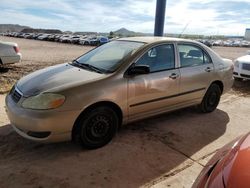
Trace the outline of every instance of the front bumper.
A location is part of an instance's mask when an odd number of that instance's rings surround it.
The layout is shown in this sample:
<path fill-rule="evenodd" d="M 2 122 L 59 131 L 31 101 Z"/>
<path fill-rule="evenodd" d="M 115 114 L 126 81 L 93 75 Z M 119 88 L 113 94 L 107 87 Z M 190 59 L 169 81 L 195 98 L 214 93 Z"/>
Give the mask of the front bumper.
<path fill-rule="evenodd" d="M 7 95 L 5 100 L 6 104 L 6 111 L 12 126 L 17 133 L 22 136 L 28 139 L 35 141 L 44 142 L 44 143 L 49 142 L 55 142 L 66 141 L 71 139 L 71 133 L 74 123 L 76 119 L 80 113 L 79 111 L 67 111 L 45 110 L 35 110 L 25 109 L 21 107 L 16 103 L 13 100 L 10 95 Z"/>
<path fill-rule="evenodd" d="M 234 70 L 233 76 L 236 78 L 249 79 L 250 81 L 250 70 L 245 70 L 240 67 L 242 66 L 238 67 L 235 67 Z"/>

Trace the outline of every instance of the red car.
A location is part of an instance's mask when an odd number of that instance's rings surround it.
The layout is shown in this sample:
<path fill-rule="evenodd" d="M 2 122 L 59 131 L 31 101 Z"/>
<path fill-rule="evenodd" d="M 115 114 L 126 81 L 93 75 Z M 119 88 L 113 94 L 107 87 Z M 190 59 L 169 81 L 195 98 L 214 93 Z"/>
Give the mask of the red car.
<path fill-rule="evenodd" d="M 226 145 L 217 152 L 213 158 L 209 161 L 200 174 L 194 183 L 192 187 L 195 188 L 250 188 L 250 134 L 242 136 L 238 138 Z"/>

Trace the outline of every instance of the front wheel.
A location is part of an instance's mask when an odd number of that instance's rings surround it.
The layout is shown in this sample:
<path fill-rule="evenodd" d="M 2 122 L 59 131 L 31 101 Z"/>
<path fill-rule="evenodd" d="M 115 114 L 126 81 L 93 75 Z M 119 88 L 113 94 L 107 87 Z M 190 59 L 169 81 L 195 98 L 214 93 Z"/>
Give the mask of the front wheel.
<path fill-rule="evenodd" d="M 221 95 L 221 91 L 220 87 L 216 84 L 212 84 L 208 89 L 203 99 L 201 104 L 199 105 L 199 109 L 204 113 L 209 113 L 214 111 L 217 107 L 219 103 Z"/>
<path fill-rule="evenodd" d="M 116 131 L 117 132 L 119 121 L 118 117 L 116 113 L 112 108 L 106 107 L 98 107 L 91 110 L 84 114 L 78 123 L 78 133 L 80 137 L 80 141 L 83 147 L 90 149 L 95 149 L 103 146 L 110 142 L 115 135 Z"/>

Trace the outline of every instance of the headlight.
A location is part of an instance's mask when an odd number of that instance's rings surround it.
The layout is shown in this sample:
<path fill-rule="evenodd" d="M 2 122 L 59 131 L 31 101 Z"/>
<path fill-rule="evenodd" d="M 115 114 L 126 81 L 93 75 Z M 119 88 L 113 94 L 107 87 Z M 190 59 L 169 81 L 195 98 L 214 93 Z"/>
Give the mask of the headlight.
<path fill-rule="evenodd" d="M 43 93 L 45 94 L 40 94 L 36 96 L 33 96 L 28 98 L 23 101 L 22 106 L 23 108 L 34 109 L 41 110 L 52 109 L 57 108 L 63 104 L 65 100 L 65 96 L 59 94 L 51 93 Z"/>
<path fill-rule="evenodd" d="M 235 67 L 239 68 L 239 61 L 237 59 L 234 63 Z"/>

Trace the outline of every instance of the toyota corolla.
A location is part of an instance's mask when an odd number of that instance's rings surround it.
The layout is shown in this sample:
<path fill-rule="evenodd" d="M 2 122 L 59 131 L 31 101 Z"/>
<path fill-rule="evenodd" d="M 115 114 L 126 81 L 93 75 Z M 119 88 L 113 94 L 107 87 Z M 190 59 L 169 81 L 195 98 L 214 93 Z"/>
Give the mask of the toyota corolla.
<path fill-rule="evenodd" d="M 233 83 L 233 64 L 231 60 L 223 59 L 213 51 L 201 43 L 189 40 L 159 37 L 133 37 L 116 40 L 96 48 L 77 58 L 71 62 L 50 67 L 32 73 L 20 79 L 14 86 L 6 98 L 6 110 L 11 123 L 16 132 L 24 137 L 35 141 L 46 142 L 52 142 L 70 140 L 79 140 L 84 147 L 92 149 L 103 146 L 111 141 L 120 126 L 130 122 L 178 109 L 190 106 L 198 105 L 200 110 L 205 113 L 214 111 L 219 103 L 221 95 L 229 90 Z"/>

